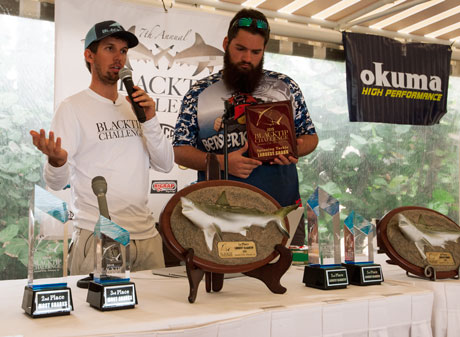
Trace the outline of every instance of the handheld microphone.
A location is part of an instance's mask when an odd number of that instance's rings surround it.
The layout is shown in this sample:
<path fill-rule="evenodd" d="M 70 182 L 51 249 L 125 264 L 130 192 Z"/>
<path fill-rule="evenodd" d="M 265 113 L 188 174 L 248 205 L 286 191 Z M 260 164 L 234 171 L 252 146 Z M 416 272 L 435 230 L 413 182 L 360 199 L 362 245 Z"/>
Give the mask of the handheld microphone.
<path fill-rule="evenodd" d="M 125 67 L 119 71 L 119 78 L 121 79 L 125 86 L 129 97 L 131 101 L 134 111 L 140 123 L 144 123 L 146 120 L 146 118 L 144 110 L 137 102 L 134 102 L 132 95 L 134 91 L 133 87 L 134 85 L 132 78 L 132 74 L 131 70 Z"/>
<path fill-rule="evenodd" d="M 104 177 L 100 176 L 97 176 L 92 179 L 92 189 L 94 193 L 97 197 L 100 214 L 108 219 L 110 219 L 107 203 L 106 195 L 107 189 L 107 183 Z"/>

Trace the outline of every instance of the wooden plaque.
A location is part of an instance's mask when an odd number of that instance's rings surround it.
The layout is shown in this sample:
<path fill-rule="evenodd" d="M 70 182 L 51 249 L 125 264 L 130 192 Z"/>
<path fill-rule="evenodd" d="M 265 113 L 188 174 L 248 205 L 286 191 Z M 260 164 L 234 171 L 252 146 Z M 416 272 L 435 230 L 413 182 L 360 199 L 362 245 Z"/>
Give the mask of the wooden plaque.
<path fill-rule="evenodd" d="M 290 101 L 281 101 L 277 102 L 252 105 L 246 107 L 246 124 L 249 153 L 249 157 L 265 162 L 271 162 L 280 155 L 284 155 L 286 158 L 290 156 L 298 158 L 294 124 L 293 119 L 292 106 Z"/>
<path fill-rule="evenodd" d="M 288 240 L 280 231 L 275 223 L 270 223 L 264 228 L 256 226 L 251 226 L 246 234 L 222 232 L 222 238 L 214 237 L 212 251 L 208 248 L 203 231 L 195 225 L 182 214 L 181 196 L 194 201 L 214 203 L 225 190 L 229 205 L 256 209 L 266 212 L 274 212 L 282 206 L 269 195 L 261 190 L 245 183 L 225 180 L 213 180 L 200 182 L 189 186 L 176 193 L 169 201 L 160 215 L 159 224 L 159 230 L 166 245 L 176 257 L 185 261 L 189 248 L 194 250 L 193 261 L 194 265 L 206 272 L 219 273 L 242 273 L 254 270 L 267 264 L 279 254 L 275 247 L 280 244 L 284 246 Z M 285 216 L 285 226 L 289 231 L 289 223 Z M 223 251 L 222 246 L 229 250 Z"/>
<path fill-rule="evenodd" d="M 452 278 L 458 275 L 458 269 L 460 265 L 460 228 L 456 223 L 446 216 L 433 210 L 421 207 L 409 206 L 393 209 L 378 221 L 377 228 L 378 241 L 380 246 L 392 261 L 408 272 L 425 278 L 425 267 L 429 265 L 435 268 L 436 278 Z M 407 229 L 401 229 L 400 224 L 406 225 L 412 232 L 407 233 Z"/>

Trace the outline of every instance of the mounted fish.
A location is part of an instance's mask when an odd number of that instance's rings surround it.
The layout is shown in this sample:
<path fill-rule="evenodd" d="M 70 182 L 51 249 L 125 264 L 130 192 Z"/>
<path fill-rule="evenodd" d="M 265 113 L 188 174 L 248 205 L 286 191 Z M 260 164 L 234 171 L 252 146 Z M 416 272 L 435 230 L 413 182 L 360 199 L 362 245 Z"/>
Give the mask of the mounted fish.
<path fill-rule="evenodd" d="M 189 302 L 195 302 L 198 285 L 206 272 L 206 291 L 218 291 L 222 288 L 224 273 L 241 273 L 261 280 L 272 292 L 282 294 L 287 290 L 280 283 L 280 279 L 292 263 L 292 252 L 286 247 L 290 231 L 287 215 L 298 217 L 294 221 L 298 224 L 301 214 L 297 209 L 298 205 L 283 207 L 269 195 L 254 186 L 240 182 L 225 180 L 213 180 L 195 183 L 177 192 L 166 205 L 160 216 L 159 231 L 165 244 L 174 255 L 184 261 L 190 286 Z"/>
<path fill-rule="evenodd" d="M 202 229 L 205 236 L 206 243 L 209 249 L 212 250 L 214 236 L 217 233 L 222 242 L 222 232 L 237 233 L 246 236 L 250 227 L 254 225 L 264 228 L 272 221 L 274 221 L 283 235 L 289 238 L 289 231 L 286 229 L 284 219 L 290 212 L 298 208 L 297 204 L 281 208 L 272 213 L 267 213 L 254 208 L 239 207 L 230 205 L 227 200 L 225 191 L 223 191 L 216 203 L 213 204 L 194 202 L 185 197 L 181 197 L 182 209 L 182 214 L 198 227 Z"/>
<path fill-rule="evenodd" d="M 427 277 L 432 279 L 457 277 L 460 264 L 460 227 L 453 221 L 444 215 L 430 209 L 419 207 L 402 207 L 393 210 L 384 216 L 378 223 L 377 228 L 379 245 L 392 260 L 408 272 L 423 277 Z"/>
<path fill-rule="evenodd" d="M 289 223 L 287 215 L 299 207 L 296 205 L 282 207 L 269 195 L 251 185 L 229 181 L 210 181 L 195 184 L 183 189 L 174 195 L 165 207 L 160 217 L 160 232 L 164 237 L 165 231 L 169 235 L 173 252 L 181 259 L 188 249 L 192 248 L 199 265 L 217 267 L 211 271 L 215 272 L 225 266 L 229 266 L 238 272 L 242 272 L 255 263 L 261 265 L 268 263 L 276 257 L 275 246 L 279 244 L 286 245 L 289 237 Z"/>

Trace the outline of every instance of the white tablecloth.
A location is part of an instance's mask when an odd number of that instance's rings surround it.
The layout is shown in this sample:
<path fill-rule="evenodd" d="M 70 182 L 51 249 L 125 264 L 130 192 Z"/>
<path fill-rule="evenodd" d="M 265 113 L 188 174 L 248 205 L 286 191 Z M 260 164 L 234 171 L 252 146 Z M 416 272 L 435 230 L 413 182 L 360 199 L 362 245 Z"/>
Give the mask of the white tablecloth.
<path fill-rule="evenodd" d="M 456 279 L 440 279 L 433 281 L 407 276 L 405 271 L 398 266 L 386 264 L 383 257 L 387 255 L 382 255 L 379 262 L 384 266 L 384 274 L 386 279 L 403 282 L 418 287 L 433 291 L 434 295 L 432 318 L 433 337 L 460 337 L 460 280 Z"/>
<path fill-rule="evenodd" d="M 171 278 L 153 275 L 149 272 L 134 273 L 132 279 L 135 283 L 140 304 L 133 309 L 102 312 L 92 308 L 86 302 L 86 290 L 75 287 L 79 277 L 70 277 L 68 281 L 72 291 L 75 310 L 67 316 L 32 319 L 23 312 L 21 305 L 25 280 L 0 281 L 0 336 L 156 336 L 220 336 L 292 337 L 297 336 L 358 337 L 370 336 L 381 337 L 431 337 L 431 322 L 433 302 L 433 291 L 413 281 L 392 280 L 386 275 L 383 285 L 362 287 L 350 286 L 346 289 L 325 291 L 306 287 L 302 282 L 303 268 L 293 266 L 283 277 L 281 282 L 288 290 L 284 295 L 272 294 L 261 281 L 247 277 L 225 279 L 222 292 L 206 293 L 203 279 L 195 303 L 191 304 L 187 301 L 189 289 L 188 280 L 184 278 Z M 448 300 L 455 301 L 460 295 L 460 291 L 456 297 Z"/>

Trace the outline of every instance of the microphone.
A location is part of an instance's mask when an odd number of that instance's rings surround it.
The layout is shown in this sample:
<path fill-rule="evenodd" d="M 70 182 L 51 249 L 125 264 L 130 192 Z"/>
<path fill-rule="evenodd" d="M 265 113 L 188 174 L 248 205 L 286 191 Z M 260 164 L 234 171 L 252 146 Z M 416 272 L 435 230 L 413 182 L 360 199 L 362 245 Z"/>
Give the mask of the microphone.
<path fill-rule="evenodd" d="M 94 193 L 97 197 L 100 214 L 108 219 L 110 219 L 107 203 L 106 195 L 107 189 L 107 183 L 104 177 L 100 176 L 97 176 L 92 179 L 92 189 Z"/>
<path fill-rule="evenodd" d="M 97 176 L 92 179 L 92 189 L 94 193 L 97 197 L 100 214 L 110 220 L 107 203 L 106 197 L 107 187 L 107 183 L 104 177 L 100 176 Z M 94 273 L 90 273 L 88 277 L 83 278 L 77 281 L 77 287 L 86 289 L 89 288 L 89 283 L 94 280 Z"/>
<path fill-rule="evenodd" d="M 137 117 L 140 123 L 145 123 L 146 119 L 145 113 L 142 107 L 136 102 L 134 102 L 132 95 L 134 91 L 133 87 L 134 85 L 132 78 L 132 74 L 131 70 L 125 67 L 119 71 L 119 77 L 125 85 L 127 92 L 132 104 L 132 106 Z"/>

